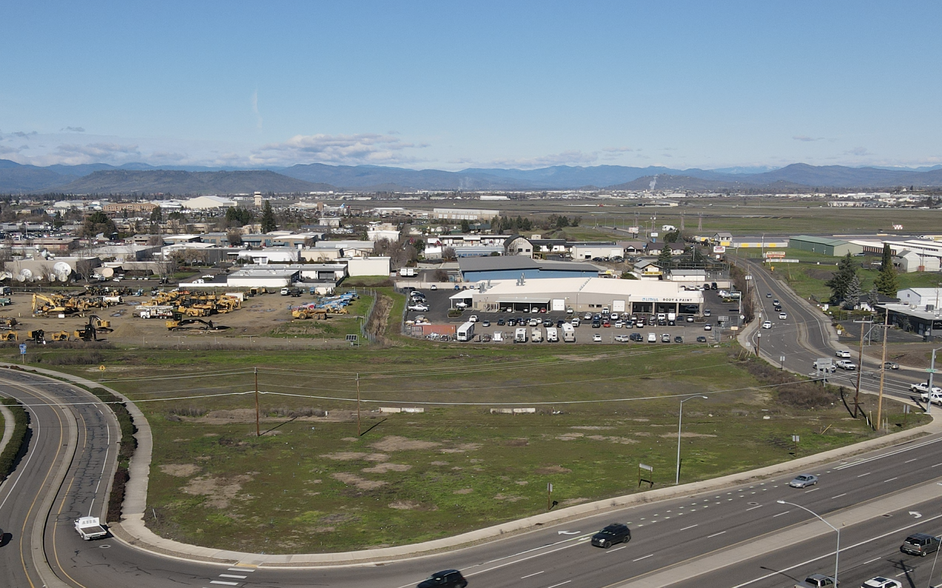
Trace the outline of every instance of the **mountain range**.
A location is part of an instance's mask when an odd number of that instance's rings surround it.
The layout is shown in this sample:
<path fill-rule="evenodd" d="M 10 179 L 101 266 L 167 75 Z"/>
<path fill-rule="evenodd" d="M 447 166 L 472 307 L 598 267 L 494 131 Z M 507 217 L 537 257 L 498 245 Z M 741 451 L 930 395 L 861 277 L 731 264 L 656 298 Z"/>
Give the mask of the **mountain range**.
<path fill-rule="evenodd" d="M 279 168 L 249 169 L 175 166 L 156 167 L 141 163 L 131 163 L 117 167 L 102 163 L 70 166 L 60 165 L 41 167 L 0 160 L 0 194 L 59 193 L 82 195 L 133 194 L 164 194 L 181 195 L 252 193 L 256 191 L 282 193 L 297 193 L 321 191 L 402 192 L 419 190 L 466 191 L 569 190 L 588 188 L 620 190 L 641 190 L 650 189 L 672 191 L 794 192 L 892 189 L 896 187 L 942 188 L 942 166 L 914 169 L 890 169 L 873 167 L 815 166 L 799 163 L 778 169 L 730 168 L 722 170 L 676 169 L 657 167 L 595 166 L 591 167 L 557 166 L 535 169 L 471 168 L 455 172 L 430 169 L 422 170 L 376 166 L 342 166 L 314 163 Z"/>

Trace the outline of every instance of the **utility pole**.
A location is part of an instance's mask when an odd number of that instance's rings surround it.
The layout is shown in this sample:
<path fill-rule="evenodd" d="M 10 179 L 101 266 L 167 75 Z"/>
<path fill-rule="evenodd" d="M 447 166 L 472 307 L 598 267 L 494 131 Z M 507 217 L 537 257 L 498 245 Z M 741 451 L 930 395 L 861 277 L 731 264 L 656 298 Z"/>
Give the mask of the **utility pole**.
<path fill-rule="evenodd" d="M 854 321 L 854 323 L 859 324 L 861 329 L 860 337 L 857 374 L 856 389 L 854 401 L 854 417 L 857 418 L 859 407 L 859 397 L 861 378 L 861 373 L 863 368 L 862 357 L 862 353 L 864 330 L 864 325 L 872 325 L 872 321 Z"/>
<path fill-rule="evenodd" d="M 888 309 L 885 309 L 885 317 L 883 337 L 883 344 L 881 364 L 881 371 L 877 416 L 877 425 L 878 429 L 882 427 L 882 405 L 884 388 L 885 374 L 885 370 L 883 367 L 886 361 L 886 348 L 888 324 Z M 930 394 L 930 401 L 931 399 L 931 392 Z"/>
<path fill-rule="evenodd" d="M 357 403 L 357 428 L 358 438 L 361 434 L 361 423 L 360 416 L 361 418 L 360 407 L 360 394 L 359 379 L 359 375 L 357 372 L 356 377 Z"/>
<path fill-rule="evenodd" d="M 256 427 L 257 437 L 260 437 L 260 429 L 259 406 L 259 401 L 258 378 L 258 372 L 257 367 L 254 368 L 255 382 L 255 401 L 256 423 Z"/>

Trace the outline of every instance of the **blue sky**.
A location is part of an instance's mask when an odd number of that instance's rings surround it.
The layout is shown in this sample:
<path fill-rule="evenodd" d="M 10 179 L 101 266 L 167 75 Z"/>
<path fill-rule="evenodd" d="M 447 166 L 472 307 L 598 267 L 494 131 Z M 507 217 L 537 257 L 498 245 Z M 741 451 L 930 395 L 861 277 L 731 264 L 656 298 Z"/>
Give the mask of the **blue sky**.
<path fill-rule="evenodd" d="M 312 2 L 6 2 L 0 27 L 0 158 L 38 165 L 143 162 L 158 165 L 284 166 L 299 163 L 368 164 L 455 170 L 470 167 L 541 167 L 560 164 L 690 167 L 781 166 L 797 162 L 824 165 L 924 166 L 942 164 L 940 84 L 942 2 L 628 2 Z"/>

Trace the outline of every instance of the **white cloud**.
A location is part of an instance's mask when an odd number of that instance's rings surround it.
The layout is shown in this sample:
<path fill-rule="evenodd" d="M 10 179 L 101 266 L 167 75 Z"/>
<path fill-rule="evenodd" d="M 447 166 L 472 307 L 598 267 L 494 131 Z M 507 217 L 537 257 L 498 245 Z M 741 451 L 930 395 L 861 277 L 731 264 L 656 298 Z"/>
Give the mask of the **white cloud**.
<path fill-rule="evenodd" d="M 70 165 L 89 163 L 123 163 L 142 160 L 142 155 L 137 145 L 125 145 L 114 143 L 93 143 L 84 145 L 78 144 L 65 144 L 57 146 L 56 151 L 59 158 L 59 163 Z"/>
<path fill-rule="evenodd" d="M 558 165 L 585 165 L 594 163 L 598 161 L 599 157 L 598 152 L 587 153 L 577 150 L 572 150 L 533 158 L 519 159 L 505 159 L 493 160 L 486 165 L 492 167 L 505 167 L 521 169 L 530 169 L 555 166 Z"/>
<path fill-rule="evenodd" d="M 860 157 L 870 155 L 866 147 L 857 147 L 852 149 L 845 152 L 845 154 L 850 155 L 856 156 Z"/>
<path fill-rule="evenodd" d="M 256 164 L 324 163 L 349 165 L 368 164 L 383 164 L 388 165 L 414 162 L 416 159 L 402 152 L 407 149 L 424 148 L 427 144 L 411 144 L 389 135 L 368 133 L 352 135 L 297 135 L 284 142 L 265 145 L 253 152 L 250 159 Z"/>
<path fill-rule="evenodd" d="M 69 132 L 84 133 L 85 129 L 82 127 L 76 127 L 68 126 L 61 129 L 61 132 Z"/>
<path fill-rule="evenodd" d="M 824 140 L 824 137 L 815 137 L 800 135 L 796 136 L 792 136 L 794 140 L 805 142 L 812 142 Z"/>

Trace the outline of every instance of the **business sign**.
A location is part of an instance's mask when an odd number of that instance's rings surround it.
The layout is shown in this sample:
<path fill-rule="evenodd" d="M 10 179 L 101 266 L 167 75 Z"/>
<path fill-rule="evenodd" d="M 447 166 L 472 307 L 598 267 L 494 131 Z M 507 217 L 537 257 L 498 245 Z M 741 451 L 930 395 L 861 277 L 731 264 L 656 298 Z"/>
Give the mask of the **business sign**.
<path fill-rule="evenodd" d="M 717 245 L 713 247 L 713 253 L 717 254 L 721 254 L 726 252 L 726 246 L 721 245 Z"/>
<path fill-rule="evenodd" d="M 786 253 L 783 251 L 768 251 L 764 253 L 765 258 L 770 259 L 780 259 L 785 257 Z"/>
<path fill-rule="evenodd" d="M 630 226 L 627 228 L 627 232 L 635 234 L 639 234 L 640 230 L 639 226 Z"/>

